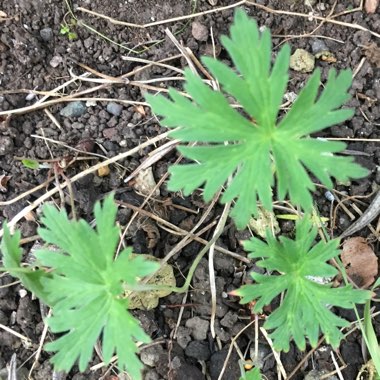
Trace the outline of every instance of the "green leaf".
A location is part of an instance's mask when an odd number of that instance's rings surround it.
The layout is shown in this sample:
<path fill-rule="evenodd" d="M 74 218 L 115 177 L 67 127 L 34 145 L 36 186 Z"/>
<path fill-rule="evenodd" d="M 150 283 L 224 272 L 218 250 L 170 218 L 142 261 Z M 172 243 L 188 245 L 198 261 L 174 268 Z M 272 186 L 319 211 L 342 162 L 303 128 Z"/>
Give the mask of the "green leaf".
<path fill-rule="evenodd" d="M 349 109 L 339 109 L 349 98 L 348 90 L 353 79 L 350 70 L 344 70 L 338 74 L 332 69 L 321 93 L 320 89 L 320 72 L 316 69 L 290 110 L 282 119 L 278 120 L 281 104 L 288 80 L 290 49 L 288 45 L 282 46 L 272 66 L 271 62 L 272 50 L 270 31 L 260 33 L 256 23 L 241 10 L 236 12 L 234 22 L 231 28 L 231 37 L 222 37 L 222 43 L 232 59 L 235 69 L 213 58 L 204 57 L 202 61 L 221 86 L 222 92 L 214 91 L 197 76 L 188 70 L 185 71 L 186 84 L 185 89 L 193 101 L 171 88 L 169 92 L 170 99 L 161 95 L 155 96 L 147 95 L 147 99 L 155 113 L 163 116 L 162 124 L 170 128 L 178 128 L 170 134 L 183 142 L 199 142 L 198 146 L 179 146 L 179 151 L 187 158 L 197 163 L 174 166 L 170 168 L 171 177 L 168 184 L 169 190 L 182 190 L 188 195 L 200 186 L 204 185 L 204 197 L 207 202 L 226 182 L 228 178 L 232 178 L 221 199 L 223 203 L 236 200 L 232 213 L 238 228 L 244 228 L 252 214 L 257 214 L 257 199 L 267 210 L 272 210 L 272 189 L 276 183 L 279 200 L 289 195 L 292 202 L 308 211 L 313 207 L 310 193 L 315 187 L 309 175 L 310 172 L 328 187 L 332 187 L 331 176 L 343 182 L 349 178 L 358 178 L 366 175 L 367 171 L 353 162 L 351 157 L 333 155 L 345 149 L 345 144 L 309 138 L 311 134 L 353 117 L 353 111 Z M 232 107 L 227 99 L 232 97 L 244 107 L 245 115 Z"/>
<path fill-rule="evenodd" d="M 41 282 L 43 278 L 50 277 L 50 274 L 40 270 L 29 267 L 28 269 L 21 266 L 22 252 L 20 245 L 20 238 L 21 236 L 20 231 L 16 231 L 12 236 L 6 223 L 3 223 L 3 228 L 4 234 L 0 246 L 0 250 L 3 256 L 2 259 L 4 267 L 13 277 L 19 278 L 23 285 L 43 301 L 46 302 L 48 295 Z"/>
<path fill-rule="evenodd" d="M 64 35 L 69 33 L 70 31 L 70 27 L 67 25 L 61 24 L 60 30 L 60 34 Z"/>
<path fill-rule="evenodd" d="M 67 35 L 69 40 L 72 41 L 76 39 L 77 38 L 77 34 L 74 32 L 68 32 L 68 33 Z"/>
<path fill-rule="evenodd" d="M 21 161 L 24 166 L 30 169 L 32 169 L 34 170 L 39 168 L 39 164 L 38 161 L 30 159 L 22 159 Z"/>
<path fill-rule="evenodd" d="M 343 336 L 338 328 L 349 326 L 348 322 L 337 316 L 330 310 L 330 306 L 338 306 L 344 308 L 352 308 L 355 303 L 363 303 L 371 297 L 371 292 L 362 290 L 355 290 L 350 286 L 332 288 L 332 284 L 321 284 L 311 279 L 316 277 L 331 278 L 337 274 L 337 270 L 326 262 L 339 254 L 338 246 L 340 241 L 337 239 L 326 242 L 321 241 L 313 245 L 317 232 L 308 216 L 296 222 L 296 236 L 294 240 L 284 237 L 276 238 L 267 233 L 267 242 L 265 243 L 256 238 L 246 241 L 244 246 L 247 251 L 251 252 L 249 257 L 260 259 L 256 264 L 270 272 L 278 272 L 279 275 L 264 275 L 253 273 L 252 277 L 255 283 L 243 286 L 233 293 L 242 297 L 240 302 L 244 304 L 256 300 L 253 312 L 261 312 L 264 306 L 270 304 L 279 294 L 284 293 L 283 303 L 266 319 L 264 327 L 272 331 L 271 335 L 276 349 L 288 351 L 290 340 L 294 340 L 299 349 L 304 350 L 306 346 L 306 336 L 314 348 L 317 344 L 320 331 L 325 335 L 326 341 L 336 348 Z"/>
<path fill-rule="evenodd" d="M 257 368 L 255 368 L 245 373 L 243 377 L 239 377 L 241 378 L 238 380 L 262 380 L 262 375 L 261 377 L 260 370 Z"/>
<path fill-rule="evenodd" d="M 92 357 L 94 344 L 102 337 L 104 361 L 109 362 L 114 354 L 118 355 L 118 366 L 120 370 L 126 370 L 134 380 L 141 379 L 142 365 L 137 356 L 138 349 L 136 342 L 148 343 L 150 339 L 127 309 L 129 300 L 124 298 L 126 286 L 137 284 L 140 279 L 158 269 L 159 263 L 145 260 L 138 255 L 133 255 L 130 248 L 123 250 L 115 260 L 114 256 L 119 238 L 119 229 L 115 224 L 117 208 L 111 196 L 105 199 L 102 206 L 97 203 L 94 210 L 96 225 L 96 231 L 84 220 L 75 221 L 70 220 L 64 211 L 59 212 L 55 207 L 48 205 L 44 206 L 42 222 L 45 226 L 38 230 L 40 236 L 48 243 L 58 247 L 59 251 L 45 248 L 36 252 L 37 264 L 48 269 L 47 273 L 41 271 L 19 272 L 21 253 L 19 246 L 20 233 L 10 236 L 8 228 L 4 225 L 4 236 L 1 246 L 4 256 L 4 264 L 11 274 L 19 278 L 27 288 L 33 292 L 52 308 L 52 316 L 47 321 L 52 332 L 63 334 L 55 341 L 47 344 L 45 350 L 55 352 L 51 360 L 56 369 L 68 372 L 78 360 L 80 371 L 84 371 Z"/>

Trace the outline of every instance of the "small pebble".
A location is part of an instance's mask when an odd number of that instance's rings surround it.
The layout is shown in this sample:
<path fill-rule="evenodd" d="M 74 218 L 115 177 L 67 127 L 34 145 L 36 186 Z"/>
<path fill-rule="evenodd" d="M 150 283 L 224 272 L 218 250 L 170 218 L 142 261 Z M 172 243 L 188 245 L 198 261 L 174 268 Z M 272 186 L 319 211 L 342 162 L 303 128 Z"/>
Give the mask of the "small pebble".
<path fill-rule="evenodd" d="M 0 156 L 3 156 L 9 154 L 13 151 L 14 144 L 12 138 L 8 136 L 0 136 Z"/>
<path fill-rule="evenodd" d="M 187 346 L 185 350 L 185 354 L 189 357 L 199 360 L 208 360 L 210 357 L 211 353 L 207 342 L 203 341 L 191 341 Z"/>
<path fill-rule="evenodd" d="M 60 115 L 66 117 L 79 117 L 85 113 L 86 109 L 85 105 L 81 102 L 80 101 L 76 101 L 71 103 L 70 103 L 60 111 Z"/>
<path fill-rule="evenodd" d="M 93 100 L 90 100 L 86 101 L 86 106 L 88 107 L 92 107 L 97 105 L 97 102 Z"/>
<path fill-rule="evenodd" d="M 314 55 L 319 53 L 323 51 L 328 51 L 328 49 L 324 41 L 323 41 L 319 39 L 316 39 L 311 42 L 311 46 L 312 52 Z"/>
<path fill-rule="evenodd" d="M 295 99 L 296 101 L 297 95 L 295 92 L 288 92 L 284 94 L 284 99 L 289 102 L 294 103 Z"/>
<path fill-rule="evenodd" d="M 210 322 L 201 318 L 197 316 L 191 318 L 186 321 L 186 327 L 189 328 L 194 339 L 199 340 L 203 340 L 207 339 L 207 334 L 209 330 Z"/>
<path fill-rule="evenodd" d="M 56 68 L 59 64 L 63 62 L 63 58 L 59 56 L 54 56 L 50 61 L 49 63 L 51 67 Z"/>
<path fill-rule="evenodd" d="M 53 37 L 53 32 L 51 28 L 47 27 L 40 30 L 40 35 L 43 40 L 47 42 L 51 41 Z"/>
<path fill-rule="evenodd" d="M 195 21 L 192 24 L 192 34 L 195 39 L 199 41 L 205 41 L 207 40 L 209 35 L 209 31 L 207 27 L 199 22 Z"/>
<path fill-rule="evenodd" d="M 141 361 L 146 365 L 150 367 L 154 367 L 158 362 L 160 357 L 163 353 L 163 347 L 159 345 L 155 345 L 157 346 L 153 346 L 143 349 L 141 352 Z"/>
<path fill-rule="evenodd" d="M 121 113 L 123 109 L 123 106 L 120 104 L 113 102 L 109 102 L 111 103 L 108 103 L 106 108 L 107 112 L 115 116 L 120 116 Z"/>
<path fill-rule="evenodd" d="M 325 195 L 325 197 L 328 201 L 333 202 L 335 198 L 334 197 L 333 193 L 329 191 L 326 191 L 324 195 Z"/>

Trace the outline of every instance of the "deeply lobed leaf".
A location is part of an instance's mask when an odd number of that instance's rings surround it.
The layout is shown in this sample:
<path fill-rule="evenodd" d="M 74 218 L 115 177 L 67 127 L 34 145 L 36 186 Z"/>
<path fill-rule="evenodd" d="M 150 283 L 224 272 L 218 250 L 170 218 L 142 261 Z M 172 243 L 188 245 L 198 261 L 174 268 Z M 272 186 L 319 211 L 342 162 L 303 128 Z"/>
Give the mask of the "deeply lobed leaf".
<path fill-rule="evenodd" d="M 16 231 L 12 236 L 6 223 L 4 223 L 3 228 L 4 233 L 1 241 L 0 248 L 2 255 L 2 259 L 4 267 L 11 275 L 20 279 L 24 286 L 34 293 L 39 298 L 47 303 L 48 295 L 41 282 L 42 278 L 50 275 L 41 270 L 32 268 L 25 268 L 21 266 L 22 252 L 20 245 L 20 241 L 21 235 L 20 231 Z"/>
<path fill-rule="evenodd" d="M 33 292 L 52 308 L 53 314 L 47 321 L 52 332 L 63 334 L 57 340 L 46 345 L 46 350 L 56 352 L 51 359 L 57 369 L 68 372 L 78 360 L 80 371 L 84 371 L 92 357 L 94 345 L 101 336 L 104 361 L 109 362 L 114 354 L 118 355 L 118 365 L 121 371 L 126 369 L 133 379 L 141 379 L 142 365 L 137 356 L 138 349 L 136 342 L 148 343 L 150 339 L 127 309 L 129 300 L 124 299 L 124 285 L 134 285 L 141 278 L 158 269 L 159 263 L 145 260 L 137 255 L 132 255 L 132 249 L 125 249 L 114 259 L 115 250 L 119 239 L 119 230 L 115 224 L 117 208 L 111 196 L 104 200 L 102 207 L 98 202 L 94 210 L 96 225 L 96 230 L 83 220 L 75 221 L 69 220 L 67 214 L 49 205 L 44 207 L 42 221 L 45 226 L 39 229 L 39 234 L 45 241 L 58 247 L 61 251 L 52 251 L 48 249 L 42 249 L 36 252 L 38 265 L 49 270 L 20 272 L 21 251 L 19 247 L 20 234 L 10 235 L 6 224 L 1 247 L 4 257 L 4 265 L 11 274 L 21 279 L 24 285 Z"/>
<path fill-rule="evenodd" d="M 296 237 L 294 241 L 283 236 L 278 240 L 268 233 L 266 244 L 255 237 L 246 242 L 244 246 L 252 258 L 262 258 L 256 263 L 270 272 L 278 272 L 279 275 L 264 275 L 253 273 L 252 277 L 255 283 L 243 286 L 233 293 L 240 296 L 243 304 L 256 300 L 253 312 L 261 312 L 263 307 L 270 304 L 279 294 L 284 293 L 283 303 L 266 319 L 264 327 L 272 331 L 271 335 L 276 349 L 288 351 L 290 342 L 293 338 L 299 349 L 305 349 L 307 337 L 314 348 L 317 344 L 320 331 L 325 335 L 326 341 L 336 348 L 343 336 L 339 328 L 349 326 L 348 322 L 332 313 L 330 306 L 338 306 L 344 308 L 352 308 L 355 303 L 363 303 L 372 296 L 369 291 L 355 290 L 350 286 L 333 288 L 331 283 L 323 285 L 312 280 L 313 277 L 332 278 L 338 271 L 326 262 L 339 254 L 338 248 L 339 240 L 332 240 L 326 243 L 322 241 L 313 245 L 317 232 L 310 219 L 305 217 L 296 226 Z"/>
<path fill-rule="evenodd" d="M 265 208 L 272 209 L 272 189 L 277 183 L 277 195 L 282 200 L 289 194 L 291 201 L 307 210 L 311 210 L 312 202 L 310 192 L 314 190 L 314 185 L 309 175 L 309 171 L 328 187 L 332 187 L 332 176 L 342 181 L 366 175 L 367 171 L 354 163 L 351 157 L 338 157 L 332 154 L 343 151 L 345 144 L 312 139 L 308 135 L 350 118 L 354 113 L 350 109 L 339 109 L 349 98 L 348 90 L 351 84 L 351 72 L 347 69 L 338 74 L 332 69 L 323 90 L 319 96 L 320 72 L 316 69 L 288 113 L 278 122 L 279 109 L 287 85 L 290 50 L 288 45 L 283 46 L 271 66 L 271 38 L 269 30 L 260 33 L 255 21 L 249 19 L 243 11 L 237 11 L 231 30 L 231 37 L 222 37 L 222 43 L 233 61 L 236 71 L 216 59 L 204 57 L 203 62 L 221 86 L 223 92 L 214 91 L 197 76 L 189 71 L 185 72 L 186 81 L 185 90 L 194 100 L 189 99 L 172 89 L 168 92 L 171 100 L 161 95 L 155 96 L 147 95 L 147 99 L 155 113 L 163 116 L 162 124 L 170 128 L 181 127 L 172 132 L 172 136 L 184 142 L 200 142 L 201 146 L 180 146 L 179 151 L 187 158 L 198 163 L 174 166 L 169 169 L 171 176 L 167 187 L 172 190 L 183 190 L 186 196 L 204 184 L 204 197 L 207 202 L 230 179 L 221 202 L 236 201 L 232 214 L 238 227 L 245 227 L 251 215 L 257 212 L 257 200 L 261 201 Z M 225 95 L 234 97 L 243 107 L 248 117 L 244 116 L 230 105 Z"/>

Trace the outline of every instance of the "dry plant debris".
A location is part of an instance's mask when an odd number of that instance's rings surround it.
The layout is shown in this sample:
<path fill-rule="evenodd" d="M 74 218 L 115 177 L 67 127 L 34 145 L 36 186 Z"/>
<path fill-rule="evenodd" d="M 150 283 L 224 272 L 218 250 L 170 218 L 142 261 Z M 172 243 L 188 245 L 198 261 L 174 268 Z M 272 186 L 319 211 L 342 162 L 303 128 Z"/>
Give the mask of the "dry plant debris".
<path fill-rule="evenodd" d="M 369 287 L 374 282 L 378 272 L 378 259 L 371 247 L 367 243 L 365 239 L 361 237 L 355 237 L 346 240 L 343 245 L 343 250 L 341 257 L 343 263 L 349 276 L 356 284 L 358 286 L 365 288 Z"/>
<path fill-rule="evenodd" d="M 366 0 L 365 3 L 365 10 L 366 12 L 371 14 L 375 13 L 377 8 L 379 4 L 379 0 Z"/>
<path fill-rule="evenodd" d="M 2 192 L 4 193 L 8 191 L 7 184 L 8 182 L 11 178 L 11 176 L 9 176 L 2 174 L 4 175 L 0 175 L 0 192 Z"/>

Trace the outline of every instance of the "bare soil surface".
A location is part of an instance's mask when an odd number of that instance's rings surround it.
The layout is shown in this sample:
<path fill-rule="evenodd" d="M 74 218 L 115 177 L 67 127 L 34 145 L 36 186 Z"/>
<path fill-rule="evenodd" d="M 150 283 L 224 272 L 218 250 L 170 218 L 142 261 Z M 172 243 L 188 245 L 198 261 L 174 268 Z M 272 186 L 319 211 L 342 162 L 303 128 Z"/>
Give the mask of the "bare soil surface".
<path fill-rule="evenodd" d="M 66 177 L 72 177 L 94 164 L 128 151 L 165 132 L 144 102 L 144 92 L 174 86 L 181 88 L 180 73 L 168 67 L 145 63 L 162 61 L 181 70 L 188 64 L 164 29 L 169 29 L 183 46 L 190 48 L 196 57 L 215 54 L 226 61 L 228 57 L 220 44 L 220 35 L 227 34 L 235 9 L 218 9 L 233 4 L 230 0 L 208 1 L 148 0 L 142 1 L 74 0 L 71 6 L 77 21 L 73 22 L 65 0 L 0 0 L 0 8 L 7 16 L 3 21 L 0 15 L 0 111 L 7 111 L 11 117 L 0 116 L 0 175 L 11 176 L 0 195 L 0 222 L 10 219 Z M 293 50 L 301 48 L 313 53 L 328 50 L 334 57 L 324 55 L 316 60 L 316 67 L 321 67 L 324 80 L 330 68 L 351 68 L 355 73 L 349 106 L 355 108 L 355 115 L 350 121 L 327 130 L 319 136 L 349 139 L 347 148 L 371 174 L 362 180 L 335 186 L 341 196 L 369 196 L 380 186 L 380 52 L 380 9 L 374 15 L 357 8 L 359 1 L 316 1 L 312 7 L 301 1 L 260 0 L 256 3 L 244 3 L 244 9 L 262 26 L 271 28 L 276 52 L 281 43 L 288 42 Z M 241 285 L 243 275 L 253 266 L 218 251 L 215 258 L 217 298 L 216 339 L 210 333 L 210 303 L 208 263 L 205 257 L 197 268 L 188 297 L 173 294 L 162 299 L 156 309 L 134 312 L 156 344 L 142 350 L 146 380 L 174 379 L 218 379 L 225 364 L 223 379 L 234 380 L 240 377 L 238 349 L 248 359 L 254 347 L 255 333 L 252 327 L 240 335 L 230 357 L 226 357 L 231 341 L 251 319 L 249 311 L 226 293 Z M 0 323 L 30 339 L 30 344 L 0 327 L 0 378 L 6 378 L 6 366 L 13 354 L 17 355 L 21 380 L 32 367 L 44 327 L 40 304 L 8 275 L 0 275 Z M 92 173 L 72 183 L 76 214 L 90 221 L 94 203 L 112 190 L 116 191 L 116 198 L 124 204 L 117 217 L 121 227 L 128 225 L 134 206 L 141 206 L 145 198 L 136 187 L 136 178 L 123 182 L 153 150 L 167 142 L 164 138 L 109 166 L 110 174 Z M 281 354 L 281 364 L 290 379 L 304 379 L 313 370 L 319 373 L 316 378 L 336 370 L 332 355 L 346 380 L 355 379 L 362 365 L 367 361 L 360 332 L 352 328 L 336 353 L 322 342 L 316 350 L 299 351 L 292 345 L 290 352 Z M 143 208 L 147 211 L 185 231 L 190 231 L 208 209 L 199 192 L 187 197 L 166 191 L 165 182 Z M 150 253 L 159 258 L 164 258 L 182 238 L 158 220 L 141 214 L 127 230 L 125 241 L 138 253 Z M 68 374 L 53 374 L 48 352 L 42 351 L 31 375 L 31 379 L 116 379 L 116 370 L 110 366 L 80 374 L 76 368 Z M 203 246 L 194 240 L 169 260 L 175 270 L 178 285 L 182 285 L 192 260 Z M 225 250 L 246 256 L 239 242 L 250 235 L 248 231 L 237 231 L 231 220 L 217 244 Z M 267 379 L 278 379 L 278 367 L 268 342 L 259 335 L 260 368 Z M 34 242 L 37 228 L 38 210 L 33 210 L 17 223 L 23 234 L 26 259 Z M 152 165 L 155 182 L 165 179 L 167 167 L 179 157 L 174 149 Z M 314 194 L 320 215 L 331 217 L 331 205 L 322 188 Z M 331 232 L 337 235 L 353 222 L 339 207 L 335 224 L 330 223 Z M 310 74 L 292 71 L 288 91 L 298 93 Z M 84 91 L 79 109 L 61 112 L 70 103 L 59 99 L 65 95 L 76 94 Z M 54 168 L 33 170 L 24 166 L 19 158 L 38 159 Z M 217 219 L 223 208 L 217 204 L 199 227 L 198 231 Z M 65 188 L 60 198 L 58 193 L 52 197 L 59 206 L 63 202 L 71 210 L 70 194 Z M 67 85 L 68 80 L 91 71 L 90 78 L 107 79 L 106 84 L 77 78 Z M 311 12 L 323 16 L 339 15 L 326 23 L 306 17 Z M 50 183 L 14 202 L 14 198 L 52 179 Z M 65 22 L 75 37 L 71 40 L 60 32 Z M 288 222 L 281 222 L 282 233 L 292 233 L 293 225 Z M 130 26 L 113 23 L 99 15 L 129 22 Z M 216 12 L 181 19 L 182 16 L 211 10 Z M 51 105 L 38 107 L 44 96 L 50 96 Z M 201 238 L 211 240 L 213 228 L 208 228 Z M 364 198 L 358 205 L 364 211 L 371 198 Z M 338 310 L 345 317 L 354 322 L 355 315 Z M 101 355 L 96 353 L 92 365 L 101 363 Z M 366 238 L 371 234 L 368 228 L 359 233 Z M 375 329 L 380 332 L 380 323 L 375 317 Z M 373 244 L 375 252 L 379 253 L 378 241 Z M 110 81 L 121 76 L 129 80 Z M 46 341 L 53 339 L 48 332 Z"/>

